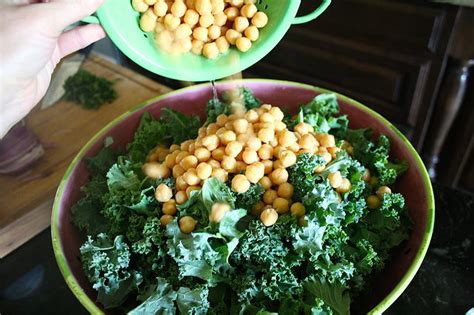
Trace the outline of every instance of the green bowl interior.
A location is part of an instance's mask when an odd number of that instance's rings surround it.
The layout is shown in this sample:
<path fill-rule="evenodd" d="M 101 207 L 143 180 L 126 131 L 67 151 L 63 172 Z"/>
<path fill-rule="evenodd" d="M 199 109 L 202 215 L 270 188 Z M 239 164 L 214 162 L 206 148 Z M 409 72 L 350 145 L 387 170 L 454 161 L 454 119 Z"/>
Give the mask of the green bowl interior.
<path fill-rule="evenodd" d="M 260 10 L 265 12 L 269 18 L 269 22 L 260 32 L 260 37 L 248 52 L 242 53 L 233 47 L 226 54 L 222 55 L 215 60 L 210 60 L 202 56 L 197 56 L 191 53 L 172 55 L 162 51 L 155 46 L 153 33 L 144 33 L 139 26 L 139 13 L 134 11 L 129 0 L 106 0 L 97 13 L 99 20 L 109 36 L 122 52 L 139 65 L 150 71 L 169 78 L 191 81 L 205 81 L 218 79 L 240 72 L 259 61 L 275 47 L 289 29 L 299 8 L 300 0 L 258 0 L 257 5 Z"/>
<path fill-rule="evenodd" d="M 433 230 L 434 220 L 434 197 L 429 177 L 419 156 L 407 139 L 390 123 L 381 116 L 363 105 L 342 95 L 337 94 L 342 112 L 348 114 L 352 128 L 361 128 L 369 126 L 374 130 L 375 135 L 382 133 L 388 135 L 392 140 L 392 157 L 407 160 L 410 166 L 408 172 L 402 176 L 394 187 L 395 191 L 400 192 L 404 195 L 414 224 L 410 239 L 394 251 L 392 258 L 387 264 L 385 269 L 375 278 L 374 289 L 356 300 L 361 312 L 381 313 L 387 309 L 407 287 L 420 266 L 427 251 Z M 169 107 L 188 114 L 204 115 L 205 102 L 213 95 L 209 85 L 198 85 L 160 96 L 145 103 L 115 119 L 88 142 L 75 158 L 64 175 L 57 192 L 52 215 L 52 235 L 53 247 L 59 267 L 68 285 L 80 301 L 91 313 L 100 312 L 100 307 L 94 303 L 95 295 L 83 272 L 79 258 L 79 248 L 84 238 L 70 222 L 70 208 L 80 197 L 80 187 L 89 180 L 83 157 L 93 156 L 99 151 L 105 138 L 113 135 L 115 146 L 123 147 L 132 140 L 133 134 L 138 125 L 140 117 L 146 110 L 158 117 L 161 107 Z M 253 90 L 257 96 L 265 102 L 279 106 L 286 107 L 294 113 L 299 104 L 310 101 L 315 95 L 329 91 L 307 85 L 284 81 L 262 80 L 245 80 L 241 83 Z M 217 84 L 218 91 L 231 88 L 232 83 Z"/>

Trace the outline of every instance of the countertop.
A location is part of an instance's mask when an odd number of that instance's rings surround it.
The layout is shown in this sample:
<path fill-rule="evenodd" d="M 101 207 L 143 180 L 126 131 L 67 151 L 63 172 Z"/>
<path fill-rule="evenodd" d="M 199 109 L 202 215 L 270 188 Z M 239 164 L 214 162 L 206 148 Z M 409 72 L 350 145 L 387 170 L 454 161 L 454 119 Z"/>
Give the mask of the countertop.
<path fill-rule="evenodd" d="M 434 185 L 436 201 L 436 217 L 435 230 L 429 251 L 415 278 L 401 297 L 389 309 L 385 314 L 464 314 L 474 307 L 474 195 Z M 65 283 L 56 264 L 51 244 L 49 228 L 0 261 L 0 314 L 87 314 L 86 310 L 77 301 Z"/>

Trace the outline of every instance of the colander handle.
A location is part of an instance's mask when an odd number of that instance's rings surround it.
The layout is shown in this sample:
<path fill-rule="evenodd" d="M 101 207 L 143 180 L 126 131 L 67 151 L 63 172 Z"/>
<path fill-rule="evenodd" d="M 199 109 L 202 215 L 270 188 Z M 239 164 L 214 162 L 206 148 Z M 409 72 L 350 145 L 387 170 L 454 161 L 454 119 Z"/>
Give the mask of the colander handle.
<path fill-rule="evenodd" d="M 329 6 L 331 4 L 331 0 L 323 0 L 323 1 L 319 7 L 317 8 L 312 12 L 306 15 L 298 17 L 295 17 L 294 22 L 293 20 L 292 24 L 301 24 L 309 22 L 315 19 L 321 15 Z"/>
<path fill-rule="evenodd" d="M 85 23 L 92 24 L 100 24 L 100 22 L 96 15 L 91 15 L 89 16 L 88 16 L 82 19 L 81 21 Z"/>

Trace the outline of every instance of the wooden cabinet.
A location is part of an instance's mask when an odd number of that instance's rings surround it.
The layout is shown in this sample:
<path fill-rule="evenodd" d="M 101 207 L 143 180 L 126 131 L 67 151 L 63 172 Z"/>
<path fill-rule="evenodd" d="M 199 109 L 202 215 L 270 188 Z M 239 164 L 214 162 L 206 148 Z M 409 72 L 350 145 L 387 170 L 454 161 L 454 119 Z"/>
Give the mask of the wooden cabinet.
<path fill-rule="evenodd" d="M 397 125 L 412 141 L 417 149 L 421 149 L 447 58 L 446 52 L 453 29 L 458 8 L 453 6 L 431 4 L 425 1 L 360 0 L 336 0 L 320 18 L 310 23 L 292 27 L 281 43 L 265 58 L 247 71 L 248 75 L 274 78 L 304 82 L 335 90 L 354 98 L 375 109 Z M 301 15 L 314 7 L 314 1 L 302 1 Z"/>

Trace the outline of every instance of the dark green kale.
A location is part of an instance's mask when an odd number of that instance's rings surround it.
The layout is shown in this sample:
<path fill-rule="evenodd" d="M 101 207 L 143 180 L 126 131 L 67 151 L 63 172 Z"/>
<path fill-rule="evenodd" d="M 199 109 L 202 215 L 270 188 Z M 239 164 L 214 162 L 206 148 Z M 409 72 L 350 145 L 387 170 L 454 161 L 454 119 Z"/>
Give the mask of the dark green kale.
<path fill-rule="evenodd" d="M 113 87 L 113 82 L 101 77 L 96 76 L 85 70 L 80 69 L 77 73 L 67 79 L 64 85 L 65 92 L 64 97 L 65 99 L 76 103 L 87 109 L 97 109 L 104 104 L 113 102 L 117 97 L 117 93 Z"/>
<path fill-rule="evenodd" d="M 304 153 L 299 155 L 295 164 L 289 168 L 289 181 L 294 187 L 294 198 L 300 201 L 313 190 L 316 179 L 314 169 L 318 166 L 325 165 L 324 159 L 320 156 L 309 153 Z"/>
<path fill-rule="evenodd" d="M 250 188 L 244 193 L 234 193 L 236 201 L 235 202 L 235 207 L 238 209 L 244 209 L 251 210 L 255 204 L 257 204 L 261 199 L 265 191 L 263 187 L 259 184 L 251 184 Z"/>

